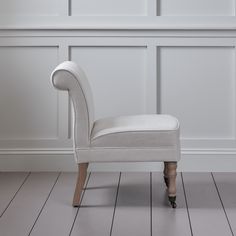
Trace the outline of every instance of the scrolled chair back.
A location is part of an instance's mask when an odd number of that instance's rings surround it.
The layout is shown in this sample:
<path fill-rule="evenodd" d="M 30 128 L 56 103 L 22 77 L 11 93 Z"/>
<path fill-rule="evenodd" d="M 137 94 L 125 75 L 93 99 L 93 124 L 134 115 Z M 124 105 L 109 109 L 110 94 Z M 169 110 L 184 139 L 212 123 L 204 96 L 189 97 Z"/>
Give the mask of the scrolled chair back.
<path fill-rule="evenodd" d="M 94 121 L 94 109 L 93 98 L 91 88 L 88 80 L 83 70 L 75 63 L 71 61 L 65 61 L 55 68 L 51 75 L 51 81 L 54 87 L 60 90 L 67 90 L 72 101 L 74 110 L 74 143 L 75 147 L 88 147 L 90 143 L 90 136 Z"/>

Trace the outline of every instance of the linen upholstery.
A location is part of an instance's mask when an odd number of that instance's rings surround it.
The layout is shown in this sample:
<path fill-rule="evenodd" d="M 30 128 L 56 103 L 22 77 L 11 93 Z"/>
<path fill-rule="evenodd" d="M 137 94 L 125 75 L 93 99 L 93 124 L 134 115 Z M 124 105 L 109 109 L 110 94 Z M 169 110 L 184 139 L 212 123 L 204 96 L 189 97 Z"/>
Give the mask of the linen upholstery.
<path fill-rule="evenodd" d="M 66 61 L 56 67 L 51 76 L 51 80 L 53 84 L 57 89 L 62 90 L 68 90 L 69 94 L 72 100 L 74 109 L 75 116 L 74 121 L 74 143 L 75 147 L 88 147 L 90 144 L 90 136 L 94 121 L 94 109 L 93 98 L 90 86 L 85 74 L 81 68 L 75 63 L 70 61 Z"/>
<path fill-rule="evenodd" d="M 178 121 L 174 116 L 157 114 L 153 115 L 140 115 L 113 117 L 101 119 L 94 121 L 94 112 L 92 95 L 90 87 L 84 72 L 74 63 L 69 61 L 61 64 L 54 71 L 51 77 L 53 85 L 57 88 L 63 90 L 68 90 L 69 94 L 72 99 L 75 113 L 74 135 L 75 153 L 77 163 L 90 162 L 106 162 L 157 161 L 175 162 L 180 160 L 179 125 Z"/>
<path fill-rule="evenodd" d="M 179 124 L 176 118 L 168 115 L 135 115 L 133 116 L 125 116 L 110 118 L 101 119 L 95 122 L 94 127 L 92 131 L 91 138 L 91 147 L 105 147 L 107 146 L 112 147 L 148 148 L 152 148 L 173 146 L 177 145 L 176 141 L 178 138 L 178 134 Z"/>

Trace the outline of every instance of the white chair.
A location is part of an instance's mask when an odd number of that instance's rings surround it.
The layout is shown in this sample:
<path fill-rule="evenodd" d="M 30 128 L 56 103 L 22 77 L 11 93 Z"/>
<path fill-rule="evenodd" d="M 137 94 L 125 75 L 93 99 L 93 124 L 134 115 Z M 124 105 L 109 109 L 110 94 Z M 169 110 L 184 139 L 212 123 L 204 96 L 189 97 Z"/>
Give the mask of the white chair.
<path fill-rule="evenodd" d="M 114 117 L 101 119 L 94 121 L 94 114 L 93 99 L 89 83 L 85 74 L 78 65 L 70 61 L 66 61 L 56 67 L 51 76 L 52 83 L 58 90 L 68 90 L 70 96 L 72 100 L 75 114 L 74 119 L 74 147 L 75 155 L 79 170 L 78 177 L 73 200 L 73 206 L 79 206 L 81 193 L 86 179 L 88 163 L 95 162 L 164 162 L 164 178 L 167 188 L 169 201 L 174 209 L 176 206 L 176 173 L 177 163 L 180 159 L 179 124 L 177 119 L 169 115 L 153 114 L 155 115 L 139 115 Z"/>

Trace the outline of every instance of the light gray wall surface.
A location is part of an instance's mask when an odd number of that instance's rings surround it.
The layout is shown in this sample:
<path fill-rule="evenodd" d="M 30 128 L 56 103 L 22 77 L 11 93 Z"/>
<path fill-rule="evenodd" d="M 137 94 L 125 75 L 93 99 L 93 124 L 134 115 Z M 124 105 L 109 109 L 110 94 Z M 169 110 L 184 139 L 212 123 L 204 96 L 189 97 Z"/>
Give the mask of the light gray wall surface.
<path fill-rule="evenodd" d="M 94 94 L 95 104 L 95 115 L 97 119 L 108 116 L 154 113 L 167 113 L 176 116 L 181 124 L 181 137 L 182 159 L 179 165 L 179 170 L 190 171 L 236 171 L 236 114 L 235 51 L 236 39 L 235 0 L 229 0 L 183 0 L 179 1 L 171 0 L 100 0 L 57 0 L 49 1 L 11 0 L 7 1 L 0 0 L 0 150 L 0 170 L 25 170 L 30 171 L 53 170 L 77 170 L 73 158 L 71 134 L 72 126 L 71 121 L 72 115 L 67 93 L 56 91 L 50 83 L 50 73 L 59 62 L 72 59 L 83 67 L 88 77 Z M 153 163 L 146 163 L 91 165 L 91 170 L 160 170 L 163 166 Z"/>

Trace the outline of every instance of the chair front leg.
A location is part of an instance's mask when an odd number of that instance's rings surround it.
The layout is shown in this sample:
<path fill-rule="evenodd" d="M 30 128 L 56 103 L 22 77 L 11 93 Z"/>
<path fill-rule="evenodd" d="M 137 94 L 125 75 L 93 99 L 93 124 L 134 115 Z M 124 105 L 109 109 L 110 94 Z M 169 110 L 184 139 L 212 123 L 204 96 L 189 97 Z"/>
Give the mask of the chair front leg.
<path fill-rule="evenodd" d="M 164 175 L 166 172 L 167 181 L 167 185 L 168 197 L 172 207 L 175 208 L 176 208 L 176 181 L 177 171 L 176 173 L 177 166 L 177 162 L 166 162 L 165 165 L 166 170 L 164 170 Z M 164 176 L 165 178 L 165 175 Z"/>
<path fill-rule="evenodd" d="M 78 207 L 80 205 L 80 201 L 81 195 L 85 182 L 87 174 L 88 163 L 79 163 L 78 166 L 78 174 L 76 186 L 74 194 L 73 202 L 73 206 L 76 207 Z"/>

